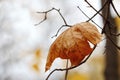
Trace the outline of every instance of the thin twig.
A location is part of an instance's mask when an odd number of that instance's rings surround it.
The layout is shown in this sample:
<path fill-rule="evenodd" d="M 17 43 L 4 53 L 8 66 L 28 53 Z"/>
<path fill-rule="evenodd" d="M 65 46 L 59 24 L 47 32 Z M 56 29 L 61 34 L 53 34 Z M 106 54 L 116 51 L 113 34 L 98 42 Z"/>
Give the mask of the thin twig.
<path fill-rule="evenodd" d="M 100 13 L 98 12 L 100 11 L 98 11 L 86 0 L 85 1 L 92 9 L 96 11 L 96 13 L 98 13 L 107 23 L 112 24 L 110 25 L 117 27 L 114 25 L 107 19 Z M 120 34 L 112 34 L 115 36 L 119 36 Z M 104 28 L 106 27 L 103 27 L 102 35 L 104 32 Z M 111 1 L 107 0 L 108 1 L 110 2 L 108 3 L 112 3 L 112 0 Z M 109 2 L 105 2 L 105 3 L 103 6 L 107 5 L 105 4 L 107 3 Z M 92 22 L 94 21 L 92 20 L 91 20 Z M 114 6 L 114 5 L 113 4 L 113 6 Z M 102 9 L 102 8 L 101 7 L 101 9 Z M 98 25 L 97 24 L 97 26 L 98 26 Z"/>
<path fill-rule="evenodd" d="M 103 19 L 104 20 L 106 21 L 113 26 L 117 27 L 114 25 L 107 19 L 100 13 L 98 13 Z M 94 11 L 99 12 L 86 0 L 85 1 Z"/>
<path fill-rule="evenodd" d="M 53 7 L 52 9 L 42 12 L 36 12 L 38 13 L 42 14 L 40 13 L 44 14 L 44 19 L 38 23 L 34 25 L 36 26 L 40 24 L 46 20 L 47 18 L 47 14 L 53 10 L 55 9 Z"/>
<path fill-rule="evenodd" d="M 81 8 L 78 6 L 76 7 L 89 19 L 90 19 L 87 14 L 83 12 Z M 103 30 L 96 22 L 92 20 L 92 19 L 91 17 L 91 21 L 95 24 L 101 29 L 102 29 L 103 32 Z M 119 33 L 117 36 L 120 35 Z M 101 33 L 103 34 L 102 31 Z M 105 39 L 101 40 L 102 41 Z M 89 21 L 88 19 L 87 21 Z M 107 21 L 106 20 L 106 22 L 107 22 Z M 105 26 L 105 25 L 104 24 L 104 26 Z M 115 35 L 115 34 L 114 33 L 114 35 Z"/>
<path fill-rule="evenodd" d="M 52 9 L 42 12 L 38 12 L 36 13 L 41 13 L 45 14 L 44 19 L 37 24 L 34 25 L 38 25 L 45 21 L 47 18 L 47 14 L 52 11 L 54 10 L 58 12 L 62 19 L 66 26 L 67 24 L 67 23 L 65 19 L 62 14 L 61 15 L 60 9 L 52 8 Z"/>
<path fill-rule="evenodd" d="M 103 34 L 105 29 L 104 29 L 107 23 L 109 22 L 110 23 L 108 20 L 108 18 L 103 17 L 102 14 L 100 14 L 100 11 L 106 6 L 109 1 L 110 0 L 107 0 L 100 10 L 98 11 L 94 9 L 96 11 L 96 15 L 95 13 L 91 18 L 86 15 L 82 10 L 83 9 L 80 9 L 79 5 L 78 8 L 89 20 L 86 20 L 88 21 L 86 22 L 91 21 L 95 24 L 101 29 L 102 29 L 102 34 Z M 96 23 L 94 23 L 96 22 L 91 19 L 93 18 L 98 14 L 99 14 L 105 19 L 106 19 L 105 22 L 103 29 Z M 116 34 L 115 34 L 110 31 L 110 34 L 116 36 L 120 36 L 120 33 Z M 89 3 L 87 0 L 86 0 L 88 4 L 88 5 L 90 5 L 90 7 L 94 7 L 90 4 Z M 115 8 L 113 2 L 110 2 L 113 6 Z M 115 10 L 117 9 L 113 9 Z"/>
<path fill-rule="evenodd" d="M 89 19 L 91 18 L 85 13 L 83 11 L 78 5 L 77 8 Z M 102 29 L 96 22 L 91 19 L 91 21 L 101 29 Z M 86 22 L 89 21 L 88 19 Z"/>
<path fill-rule="evenodd" d="M 42 12 L 38 12 L 36 13 L 41 13 L 45 14 L 44 17 L 44 19 L 37 24 L 34 25 L 36 26 L 40 24 L 46 20 L 47 18 L 47 14 L 52 11 L 54 10 L 58 12 L 64 23 L 64 25 L 63 25 L 58 29 L 57 33 L 53 36 L 52 37 L 52 38 L 57 36 L 60 30 L 64 27 L 72 27 L 72 25 L 68 25 L 65 19 L 60 11 L 60 9 L 52 8 L 52 9 Z"/>
<path fill-rule="evenodd" d="M 110 3 L 113 8 L 113 9 L 119 18 L 120 18 L 120 16 L 115 7 L 112 1 L 113 0 L 110 0 Z"/>
<path fill-rule="evenodd" d="M 65 76 L 65 80 L 67 80 L 68 72 L 68 70 L 66 70 Z M 66 68 L 68 68 L 68 60 L 67 58 Z"/>
<path fill-rule="evenodd" d="M 93 18 L 98 14 L 101 12 L 99 11 L 102 11 L 108 2 L 108 0 L 107 0 L 104 5 L 103 5 L 101 9 L 98 9 L 100 10 L 95 13 L 97 14 L 95 14 L 90 18 L 89 18 L 88 22 L 89 21 Z"/>
<path fill-rule="evenodd" d="M 55 35 L 50 38 L 58 37 L 57 36 L 60 30 L 64 27 L 73 27 L 70 25 L 62 25 L 57 31 Z"/>
<path fill-rule="evenodd" d="M 64 71 L 73 69 L 81 65 L 87 61 L 95 49 L 97 45 L 96 44 L 93 48 L 93 50 L 81 63 L 75 66 L 69 67 L 70 68 L 59 69 L 55 69 L 51 72 L 50 73 L 47 77 L 46 80 L 50 79 L 49 78 L 52 74 L 53 73 L 56 71 Z"/>

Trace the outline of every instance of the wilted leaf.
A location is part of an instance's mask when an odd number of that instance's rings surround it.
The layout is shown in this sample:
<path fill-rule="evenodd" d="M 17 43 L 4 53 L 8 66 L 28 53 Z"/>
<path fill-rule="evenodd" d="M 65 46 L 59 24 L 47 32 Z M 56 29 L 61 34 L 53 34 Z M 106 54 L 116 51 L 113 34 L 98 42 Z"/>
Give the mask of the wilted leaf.
<path fill-rule="evenodd" d="M 98 44 L 96 43 L 100 42 L 101 38 L 101 34 L 98 31 L 96 27 L 92 24 L 88 22 L 85 22 L 77 24 L 63 32 L 53 43 L 50 48 L 49 51 L 47 59 L 46 66 L 45 70 L 47 71 L 51 66 L 51 65 L 55 59 L 56 58 L 61 57 L 59 58 L 66 59 L 70 59 L 71 64 L 72 66 L 74 65 L 78 65 L 84 58 L 84 57 L 92 52 L 92 48 L 90 47 L 89 42 L 93 43 L 94 44 Z"/>
<path fill-rule="evenodd" d="M 96 27 L 92 24 L 88 22 L 84 22 L 82 23 L 77 24 L 74 26 L 78 27 L 84 37 L 93 44 L 98 44 L 96 43 L 100 42 L 101 38 L 101 35 L 98 31 Z"/>

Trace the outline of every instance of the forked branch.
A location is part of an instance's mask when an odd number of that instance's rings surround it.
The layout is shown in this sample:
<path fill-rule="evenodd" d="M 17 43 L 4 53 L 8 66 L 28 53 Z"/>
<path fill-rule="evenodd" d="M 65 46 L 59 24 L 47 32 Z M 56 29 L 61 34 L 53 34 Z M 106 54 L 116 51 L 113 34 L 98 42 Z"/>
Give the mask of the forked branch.
<path fill-rule="evenodd" d="M 47 14 L 52 11 L 54 10 L 58 12 L 64 23 L 64 25 L 63 25 L 58 29 L 57 33 L 53 36 L 52 37 L 52 38 L 57 36 L 60 30 L 64 27 L 73 27 L 70 25 L 68 25 L 65 19 L 60 11 L 60 9 L 52 8 L 52 9 L 42 12 L 38 12 L 36 13 L 44 14 L 44 19 L 37 24 L 34 25 L 36 26 L 40 24 L 46 20 L 47 18 Z"/>

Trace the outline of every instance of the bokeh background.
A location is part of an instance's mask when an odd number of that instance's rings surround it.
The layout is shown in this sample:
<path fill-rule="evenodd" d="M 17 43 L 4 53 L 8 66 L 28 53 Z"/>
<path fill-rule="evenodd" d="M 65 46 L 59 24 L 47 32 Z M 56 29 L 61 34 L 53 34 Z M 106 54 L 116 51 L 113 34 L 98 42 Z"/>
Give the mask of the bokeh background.
<path fill-rule="evenodd" d="M 64 23 L 58 13 L 55 11 L 50 12 L 47 16 L 47 20 L 40 24 L 36 26 L 34 25 L 38 23 L 43 19 L 44 19 L 44 14 L 40 14 L 36 12 L 41 11 L 45 11 L 50 9 L 54 7 L 61 10 L 61 12 L 69 25 L 71 25 L 82 22 L 83 22 L 89 19 L 76 7 L 78 6 L 90 17 L 94 15 L 96 13 L 92 8 L 88 7 L 88 6 L 84 0 L 0 0 L 0 80 L 45 80 L 45 79 L 52 70 L 56 68 L 64 68 L 66 64 L 66 60 L 56 59 L 51 68 L 48 72 L 45 72 L 45 65 L 48 52 L 49 48 L 52 43 L 56 38 L 57 37 L 51 38 L 51 37 L 55 35 L 57 31 Z M 106 40 L 103 34 L 103 40 L 98 44 L 97 48 L 94 52 L 90 58 L 86 63 L 75 69 L 69 71 L 68 79 L 71 80 L 104 80 L 105 60 L 105 55 L 104 53 Z M 50 78 L 50 80 L 64 80 L 64 78 L 65 72 L 55 72 Z M 90 3 L 98 10 L 100 9 L 101 5 L 101 0 L 89 0 Z M 99 25 L 102 27 L 103 26 L 102 19 L 98 14 L 93 20 Z M 114 0 L 114 3 L 119 13 L 120 13 L 120 0 Z M 113 12 L 112 11 L 112 16 L 114 17 L 116 21 L 118 26 L 120 26 L 120 22 L 119 18 L 117 18 L 115 13 Z M 67 27 L 62 29 L 59 33 L 59 34 L 64 31 Z M 101 32 L 101 28 L 98 28 L 100 32 Z M 120 27 L 118 27 L 119 29 L 118 31 L 120 32 Z M 118 45 L 120 45 L 119 43 L 118 41 Z"/>

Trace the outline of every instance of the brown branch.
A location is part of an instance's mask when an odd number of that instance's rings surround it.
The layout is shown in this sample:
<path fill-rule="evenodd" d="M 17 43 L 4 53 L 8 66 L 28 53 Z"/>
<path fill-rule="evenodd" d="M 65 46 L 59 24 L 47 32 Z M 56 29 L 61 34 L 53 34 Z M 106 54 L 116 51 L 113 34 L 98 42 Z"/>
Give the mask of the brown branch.
<path fill-rule="evenodd" d="M 81 65 L 87 61 L 95 49 L 97 45 L 96 44 L 93 48 L 93 50 L 81 63 L 75 66 L 69 67 L 70 68 L 59 69 L 55 69 L 51 72 L 50 73 L 47 77 L 46 80 L 50 79 L 49 78 L 52 74 L 53 73 L 56 71 L 64 71 L 73 69 Z"/>
<path fill-rule="evenodd" d="M 104 31 L 104 32 L 109 40 L 113 43 L 115 47 L 117 47 L 120 51 L 120 48 L 111 38 L 106 31 Z M 105 28 L 106 25 L 108 25 L 109 30 L 109 34 L 113 34 L 111 32 L 111 26 L 110 28 L 111 25 L 107 22 L 109 21 L 106 21 L 104 27 Z M 107 16 L 106 14 L 108 20 L 109 18 L 110 12 L 109 14 L 110 10 L 109 12 L 110 8 L 110 3 L 112 2 L 109 2 L 108 5 L 107 12 Z M 104 29 L 102 29 L 104 30 L 106 29 Z"/>
<path fill-rule="evenodd" d="M 109 11 L 110 6 L 108 5 L 110 5 L 109 0 L 107 0 L 108 3 L 106 5 L 107 9 L 106 14 L 107 12 L 106 17 L 107 20 L 106 19 L 103 27 L 102 34 L 105 33 L 105 29 L 107 25 L 108 25 L 110 31 L 110 25 L 109 27 L 107 19 L 108 21 L 109 18 L 109 14 L 110 16 Z"/>

